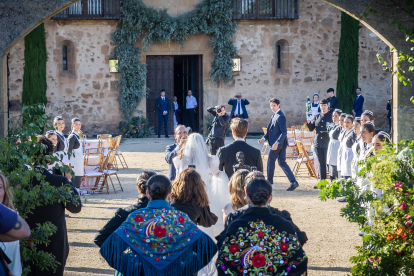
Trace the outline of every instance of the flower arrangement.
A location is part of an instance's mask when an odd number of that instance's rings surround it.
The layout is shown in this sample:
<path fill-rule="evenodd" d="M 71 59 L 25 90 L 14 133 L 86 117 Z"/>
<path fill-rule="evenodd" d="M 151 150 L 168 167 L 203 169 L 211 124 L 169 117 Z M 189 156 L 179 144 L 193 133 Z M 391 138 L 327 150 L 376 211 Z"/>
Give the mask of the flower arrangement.
<path fill-rule="evenodd" d="M 367 185 L 374 188 L 362 192 L 353 180 L 336 180 L 331 183 L 322 180 L 319 184 L 321 200 L 331 199 L 341 196 L 346 196 L 347 206 L 341 209 L 341 216 L 345 216 L 349 221 L 358 223 L 364 235 L 363 240 L 363 245 L 356 247 L 358 254 L 350 259 L 354 266 L 351 270 L 352 275 L 365 276 L 382 275 L 386 276 L 397 275 L 412 275 L 414 271 L 414 236 L 413 232 L 414 200 L 414 150 L 414 141 L 405 144 L 406 148 L 399 151 L 391 145 L 386 146 L 378 155 L 368 158 L 360 172 L 360 177 L 366 177 L 368 181 Z"/>
<path fill-rule="evenodd" d="M 149 123 L 147 119 L 143 117 L 134 117 L 129 121 L 122 121 L 120 122 L 118 127 L 122 132 L 124 137 L 129 138 L 146 138 L 150 135 L 154 135 L 153 126 L 149 126 Z"/>

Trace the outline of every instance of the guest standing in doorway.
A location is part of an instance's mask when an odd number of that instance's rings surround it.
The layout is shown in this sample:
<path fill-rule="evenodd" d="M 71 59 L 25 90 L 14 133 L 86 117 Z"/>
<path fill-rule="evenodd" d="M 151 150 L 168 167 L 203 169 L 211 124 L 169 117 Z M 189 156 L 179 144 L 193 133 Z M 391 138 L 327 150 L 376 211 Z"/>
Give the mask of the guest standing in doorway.
<path fill-rule="evenodd" d="M 361 94 L 361 88 L 357 88 L 356 91 L 357 96 L 356 97 L 354 101 L 354 103 L 352 109 L 353 115 L 356 117 L 360 117 L 363 111 L 364 98 Z"/>
<path fill-rule="evenodd" d="M 334 110 L 339 108 L 339 100 L 338 98 L 334 96 L 334 90 L 333 88 L 329 88 L 327 91 L 328 95 L 327 102 L 328 100 L 328 108 L 330 113 L 332 114 Z"/>
<path fill-rule="evenodd" d="M 280 109 L 280 100 L 273 98 L 269 101 L 270 103 L 270 107 L 273 113 L 273 114 L 267 127 L 267 131 L 265 135 L 257 142 L 261 145 L 263 142 L 267 141 L 271 147 L 268 158 L 267 169 L 267 173 L 268 181 L 273 185 L 273 180 L 275 168 L 275 163 L 277 158 L 280 168 L 281 167 L 288 179 L 291 184 L 287 191 L 292 191 L 296 189 L 299 185 L 294 176 L 290 168 L 286 162 L 286 149 L 288 144 L 287 139 L 286 117 Z"/>
<path fill-rule="evenodd" d="M 72 118 L 72 131 L 68 138 L 68 154 L 69 162 L 73 168 L 75 176 L 72 182 L 74 187 L 79 190 L 84 172 L 84 160 L 82 148 L 82 144 L 80 135 L 81 131 L 81 122 L 79 118 Z"/>
<path fill-rule="evenodd" d="M 173 116 L 174 128 L 179 124 L 181 115 L 181 110 L 179 109 L 179 105 L 177 101 L 177 96 L 174 96 L 173 100 L 174 114 Z"/>
<path fill-rule="evenodd" d="M 231 118 L 235 118 L 236 117 L 244 119 L 248 119 L 249 118 L 245 107 L 247 105 L 249 105 L 249 101 L 243 97 L 241 93 L 239 91 L 234 97 L 229 100 L 228 104 L 231 105 L 232 105 Z"/>
<path fill-rule="evenodd" d="M 197 101 L 195 97 L 193 96 L 192 95 L 192 91 L 190 90 L 188 90 L 188 95 L 186 98 L 186 111 L 188 115 L 189 122 L 189 126 L 191 127 L 192 132 L 196 131 L 195 130 L 196 124 L 195 110 L 197 107 Z"/>
<path fill-rule="evenodd" d="M 165 91 L 163 88 L 160 93 L 160 97 L 157 99 L 158 115 L 158 138 L 160 138 L 162 125 L 164 122 L 165 137 L 169 139 L 168 132 L 168 118 L 170 109 L 170 105 L 169 100 L 165 95 Z"/>

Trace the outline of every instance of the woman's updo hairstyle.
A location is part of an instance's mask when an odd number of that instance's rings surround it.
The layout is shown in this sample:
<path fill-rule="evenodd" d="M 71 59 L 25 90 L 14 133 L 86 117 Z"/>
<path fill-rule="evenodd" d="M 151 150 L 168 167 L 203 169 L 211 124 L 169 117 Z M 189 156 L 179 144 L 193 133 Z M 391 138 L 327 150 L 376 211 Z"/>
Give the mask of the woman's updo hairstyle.
<path fill-rule="evenodd" d="M 380 141 L 384 143 L 384 142 L 391 143 L 391 138 L 389 134 L 383 131 L 381 131 L 376 135 L 375 134 L 374 138 L 378 138 Z"/>
<path fill-rule="evenodd" d="M 361 124 L 361 117 L 355 117 L 354 120 L 356 122 L 360 124 Z"/>
<path fill-rule="evenodd" d="M 342 113 L 341 112 L 340 117 L 346 118 L 347 116 L 347 114 L 346 113 Z"/>
<path fill-rule="evenodd" d="M 270 183 L 265 179 L 261 178 L 255 178 L 247 184 L 246 191 L 247 194 L 250 199 L 251 203 L 252 203 L 256 206 L 261 206 L 266 205 L 272 193 L 272 187 Z"/>
<path fill-rule="evenodd" d="M 375 117 L 372 111 L 368 110 L 366 110 L 362 113 L 361 117 L 363 115 L 368 117 L 370 120 L 370 121 L 374 121 L 375 119 Z"/>
<path fill-rule="evenodd" d="M 172 188 L 170 180 L 165 176 L 161 175 L 154 175 L 148 179 L 146 186 L 146 188 L 149 193 L 151 200 L 165 200 L 170 192 Z"/>
<path fill-rule="evenodd" d="M 263 173 L 259 171 L 252 171 L 248 173 L 244 180 L 244 186 L 245 186 L 249 183 L 254 179 L 258 178 L 262 178 L 265 179 L 265 177 Z"/>
<path fill-rule="evenodd" d="M 349 114 L 348 113 L 345 117 L 345 119 L 350 119 L 353 123 L 354 119 L 354 116 Z"/>
<path fill-rule="evenodd" d="M 78 118 L 76 117 L 71 120 L 72 125 L 76 123 L 74 122 L 80 121 L 78 122 L 82 121 Z"/>
<path fill-rule="evenodd" d="M 56 116 L 53 121 L 53 125 L 56 130 L 57 130 L 57 125 L 58 121 L 62 120 L 64 119 L 60 116 Z"/>
<path fill-rule="evenodd" d="M 342 110 L 340 109 L 336 109 L 333 111 L 339 115 L 337 116 L 341 116 L 342 114 Z"/>
<path fill-rule="evenodd" d="M 372 122 L 368 122 L 364 124 L 363 123 L 363 128 L 367 130 L 370 133 L 374 133 L 375 135 L 375 127 L 373 123 Z"/>
<path fill-rule="evenodd" d="M 146 170 L 142 172 L 141 172 L 136 181 L 137 187 L 140 193 L 144 195 L 145 195 L 147 188 L 146 186 L 148 179 L 156 174 L 154 171 Z"/>

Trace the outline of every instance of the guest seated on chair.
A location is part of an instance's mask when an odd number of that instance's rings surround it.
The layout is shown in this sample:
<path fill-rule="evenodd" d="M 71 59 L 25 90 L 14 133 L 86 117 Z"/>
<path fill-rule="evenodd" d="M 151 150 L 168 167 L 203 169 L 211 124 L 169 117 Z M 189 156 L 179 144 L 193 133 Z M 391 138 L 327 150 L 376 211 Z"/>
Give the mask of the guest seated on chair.
<path fill-rule="evenodd" d="M 239 216 L 237 220 L 233 221 L 224 232 L 220 235 L 219 246 L 220 250 L 217 262 L 217 267 L 218 275 L 280 275 L 299 276 L 307 271 L 307 258 L 292 223 L 279 216 L 272 213 L 268 206 L 272 199 L 272 186 L 266 179 L 255 179 L 246 185 L 246 199 L 250 207 Z"/>
<path fill-rule="evenodd" d="M 137 189 L 139 194 L 138 197 L 138 201 L 136 204 L 129 206 L 125 208 L 120 208 L 116 211 L 114 216 L 107 222 L 105 226 L 101 228 L 95 236 L 94 241 L 95 245 L 101 246 L 105 241 L 113 232 L 117 230 L 120 225 L 126 220 L 131 213 L 139 209 L 146 208 L 148 203 L 148 199 L 146 196 L 146 186 L 147 180 L 152 176 L 157 174 L 153 171 L 148 171 L 143 171 L 138 177 L 136 182 L 137 184 Z"/>
<path fill-rule="evenodd" d="M 171 197 L 171 183 L 167 177 L 160 175 L 154 175 L 148 181 L 146 194 L 150 201 L 147 207 L 135 211 L 129 215 L 127 219 L 105 242 L 102 246 L 100 252 L 111 267 L 117 269 L 116 273 L 124 275 L 183 276 L 192 276 L 209 263 L 217 251 L 217 247 L 213 240 L 200 230 L 194 222 L 184 213 L 174 209 L 168 203 Z"/>
<path fill-rule="evenodd" d="M 172 200 L 170 203 L 171 206 L 180 211 L 186 213 L 193 222 L 204 227 L 210 227 L 216 224 L 218 217 L 210 211 L 209 202 L 204 183 L 196 170 L 192 168 L 188 168 L 179 174 L 177 178 L 172 185 Z"/>

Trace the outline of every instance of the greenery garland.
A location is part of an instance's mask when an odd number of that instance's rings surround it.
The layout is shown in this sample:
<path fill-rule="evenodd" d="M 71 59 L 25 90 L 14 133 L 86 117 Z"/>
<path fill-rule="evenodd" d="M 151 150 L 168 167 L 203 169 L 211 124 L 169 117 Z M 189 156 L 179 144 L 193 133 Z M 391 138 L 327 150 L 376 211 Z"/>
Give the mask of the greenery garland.
<path fill-rule="evenodd" d="M 36 106 L 39 104 L 46 105 L 47 101 L 46 92 L 47 88 L 46 73 L 46 66 L 47 56 L 45 32 L 44 24 L 42 23 L 28 34 L 24 39 L 25 46 L 24 55 L 25 63 L 24 70 L 22 100 L 22 106 L 28 106 L 32 105 Z M 36 113 L 40 115 L 44 113 L 44 109 L 39 109 Z"/>
<path fill-rule="evenodd" d="M 355 19 L 343 12 L 341 12 L 341 31 L 338 61 L 338 70 L 337 93 L 339 100 L 339 106 L 345 113 L 352 114 L 352 107 L 356 94 L 356 89 L 358 86 L 359 40 L 359 21 Z"/>
<path fill-rule="evenodd" d="M 147 6 L 141 0 L 124 0 L 123 2 L 121 22 L 112 35 L 114 45 L 118 46 L 111 54 L 119 60 L 119 74 L 121 79 L 116 86 L 121 85 L 121 92 L 119 99 L 121 114 L 125 118 L 131 115 L 140 102 L 146 95 L 144 88 L 146 80 L 146 67 L 141 61 L 142 51 L 134 45 L 141 38 L 144 50 L 154 43 L 167 43 L 171 41 L 183 45 L 187 39 L 197 34 L 210 35 L 213 59 L 210 75 L 212 82 L 222 81 L 227 82 L 232 81 L 233 73 L 232 69 L 234 65 L 232 59 L 236 54 L 236 49 L 233 44 L 232 38 L 236 31 L 237 25 L 232 19 L 232 12 L 229 0 L 205 0 L 195 6 L 195 9 L 176 17 L 169 16 L 166 9 L 158 10 Z"/>

